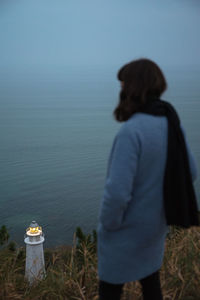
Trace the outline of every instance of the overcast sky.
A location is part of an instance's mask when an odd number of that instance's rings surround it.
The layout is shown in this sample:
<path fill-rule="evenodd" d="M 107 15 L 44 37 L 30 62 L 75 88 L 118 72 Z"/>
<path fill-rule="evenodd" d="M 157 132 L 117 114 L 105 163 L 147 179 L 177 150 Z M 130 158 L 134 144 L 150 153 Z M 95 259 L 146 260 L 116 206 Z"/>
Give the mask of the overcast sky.
<path fill-rule="evenodd" d="M 107 65 L 120 64 L 139 57 L 148 57 L 163 65 L 200 65 L 200 0 L 95 0 L 0 0 L 0 66 L 12 68 L 29 65 L 43 66 L 52 65 Z"/>

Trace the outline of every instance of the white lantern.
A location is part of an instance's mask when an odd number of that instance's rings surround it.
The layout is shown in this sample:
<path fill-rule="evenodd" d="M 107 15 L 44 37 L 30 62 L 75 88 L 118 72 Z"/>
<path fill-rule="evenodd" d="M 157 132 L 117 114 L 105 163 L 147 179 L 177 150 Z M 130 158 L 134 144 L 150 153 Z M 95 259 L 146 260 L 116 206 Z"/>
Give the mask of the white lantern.
<path fill-rule="evenodd" d="M 44 236 L 42 230 L 42 228 L 34 221 L 33 220 L 28 228 L 27 228 L 25 237 L 24 241 L 26 244 L 26 261 L 25 276 L 31 285 L 34 281 L 43 279 L 45 275 L 44 253 L 43 248 Z"/>

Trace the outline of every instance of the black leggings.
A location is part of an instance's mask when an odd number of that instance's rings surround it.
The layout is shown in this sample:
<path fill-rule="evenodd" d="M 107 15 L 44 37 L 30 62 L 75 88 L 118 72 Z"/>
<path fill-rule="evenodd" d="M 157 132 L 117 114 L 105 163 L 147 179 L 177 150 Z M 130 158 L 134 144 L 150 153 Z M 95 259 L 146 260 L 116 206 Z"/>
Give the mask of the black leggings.
<path fill-rule="evenodd" d="M 159 271 L 156 272 L 140 280 L 142 287 L 143 296 L 143 300 L 163 300 L 161 288 L 160 284 Z M 99 300 L 120 300 L 120 299 L 123 289 L 124 284 L 111 284 L 100 280 L 99 285 Z"/>

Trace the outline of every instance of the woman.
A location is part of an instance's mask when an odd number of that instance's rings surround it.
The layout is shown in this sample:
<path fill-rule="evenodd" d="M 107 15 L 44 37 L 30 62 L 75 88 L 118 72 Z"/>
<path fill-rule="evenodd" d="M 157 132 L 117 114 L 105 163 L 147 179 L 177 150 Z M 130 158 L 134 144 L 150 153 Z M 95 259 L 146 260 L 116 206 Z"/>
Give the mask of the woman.
<path fill-rule="evenodd" d="M 116 120 L 124 123 L 115 137 L 108 164 L 107 176 L 100 211 L 98 230 L 98 256 L 99 292 L 100 300 L 116 300 L 120 299 L 124 283 L 139 280 L 142 286 L 143 300 L 152 299 L 157 300 L 163 299 L 160 285 L 159 274 L 163 259 L 166 235 L 170 230 L 166 219 L 163 195 L 164 177 L 167 162 L 169 142 L 168 137 L 168 128 L 169 119 L 163 110 L 156 111 L 158 104 L 165 105 L 170 112 L 171 105 L 158 99 L 166 89 L 167 85 L 163 73 L 155 63 L 147 59 L 140 59 L 123 66 L 117 75 L 121 83 L 120 101 L 114 112 Z M 194 180 L 197 175 L 195 162 L 186 140 L 185 140 L 189 162 L 190 176 Z"/>

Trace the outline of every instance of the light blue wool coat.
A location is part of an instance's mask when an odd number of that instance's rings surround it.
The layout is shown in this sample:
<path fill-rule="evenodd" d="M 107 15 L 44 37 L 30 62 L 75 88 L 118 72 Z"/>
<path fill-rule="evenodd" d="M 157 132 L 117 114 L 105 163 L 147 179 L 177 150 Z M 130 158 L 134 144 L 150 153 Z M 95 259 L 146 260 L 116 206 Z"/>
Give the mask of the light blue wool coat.
<path fill-rule="evenodd" d="M 142 113 L 136 113 L 127 121 L 122 126 L 114 140 L 110 155 L 104 191 L 99 214 L 98 233 L 98 269 L 99 279 L 111 283 L 116 284 L 139 280 L 147 276 L 160 269 L 162 265 L 165 247 L 165 243 L 166 235 L 169 231 L 169 226 L 167 226 L 164 211 L 163 189 L 164 173 L 167 155 L 167 132 L 168 134 L 167 118 L 163 116 L 155 116 Z M 192 177 L 194 181 L 197 174 L 196 164 L 186 140 Z"/>

